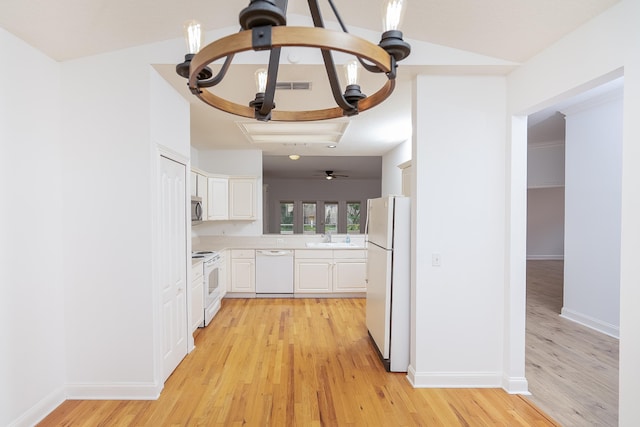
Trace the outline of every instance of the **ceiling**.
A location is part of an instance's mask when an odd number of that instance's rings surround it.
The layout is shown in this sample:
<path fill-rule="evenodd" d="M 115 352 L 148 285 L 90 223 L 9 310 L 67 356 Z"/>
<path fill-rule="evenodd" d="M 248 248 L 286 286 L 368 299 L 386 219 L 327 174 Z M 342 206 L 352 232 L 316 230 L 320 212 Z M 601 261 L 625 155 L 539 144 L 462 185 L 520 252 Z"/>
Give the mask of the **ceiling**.
<path fill-rule="evenodd" d="M 60 61 L 176 38 L 182 36 L 182 23 L 195 17 L 202 22 L 207 30 L 237 25 L 237 13 L 248 4 L 248 0 L 229 2 L 206 0 L 55 0 L 1 0 L 0 5 L 0 25 L 38 49 Z M 618 0 L 415 0 L 409 2 L 403 29 L 406 37 L 516 62 L 524 61 L 599 13 L 618 2 Z M 379 31 L 381 26 L 381 7 L 371 7 L 373 0 L 334 0 L 347 25 Z M 289 0 L 289 13 L 308 15 L 307 4 L 302 0 Z M 325 17 L 331 16 L 324 0 L 320 1 Z M 231 3 L 238 6 L 222 8 L 218 5 Z"/>
<path fill-rule="evenodd" d="M 221 8 L 217 5 L 231 3 L 208 0 L 184 0 L 179 2 L 168 0 L 1 0 L 0 5 L 0 26 L 57 60 L 62 61 L 182 37 L 182 22 L 195 17 L 203 23 L 206 30 L 237 27 L 239 10 L 248 4 L 248 0 L 232 2 L 238 6 Z M 435 72 L 424 66 L 401 64 L 395 91 L 383 104 L 352 118 L 336 120 L 345 123 L 342 136 L 337 145 L 314 134 L 315 142 L 295 142 L 260 144 L 250 142 L 239 125 L 250 120 L 220 112 L 204 104 L 189 93 L 184 80 L 175 74 L 175 64 L 154 64 L 159 73 L 191 103 L 191 129 L 192 145 L 200 149 L 214 148 L 223 149 L 260 148 L 266 156 L 273 156 L 272 161 L 265 160 L 265 171 L 282 174 L 295 164 L 307 170 L 307 176 L 329 169 L 355 177 L 369 169 L 368 157 L 380 156 L 411 136 L 411 96 L 413 75 Z M 406 39 L 431 43 L 517 63 L 525 61 L 580 25 L 620 0 L 415 0 L 408 3 L 403 30 Z M 284 59 L 279 72 L 278 81 L 307 81 L 312 83 L 310 91 L 277 91 L 276 108 L 287 109 L 288 105 L 322 108 L 332 104 L 324 69 L 316 65 L 294 64 Z M 371 7 L 372 0 L 333 0 L 348 26 L 379 32 L 381 7 Z M 216 93 L 243 104 L 254 97 L 253 78 L 256 65 L 233 65 L 225 81 L 216 88 Z M 380 75 L 363 75 L 363 92 L 371 94 L 381 86 Z M 289 14 L 308 16 L 308 6 L 304 0 L 289 0 Z M 326 1 L 319 2 L 326 20 L 330 22 L 332 17 Z M 293 163 L 285 155 L 293 153 L 302 154 L 302 160 Z M 328 166 L 329 158 L 350 156 L 349 161 L 335 160 Z M 486 71 L 506 74 L 514 67 Z M 301 174 L 292 170 L 291 177 Z M 337 148 L 326 148 L 332 144 Z"/>

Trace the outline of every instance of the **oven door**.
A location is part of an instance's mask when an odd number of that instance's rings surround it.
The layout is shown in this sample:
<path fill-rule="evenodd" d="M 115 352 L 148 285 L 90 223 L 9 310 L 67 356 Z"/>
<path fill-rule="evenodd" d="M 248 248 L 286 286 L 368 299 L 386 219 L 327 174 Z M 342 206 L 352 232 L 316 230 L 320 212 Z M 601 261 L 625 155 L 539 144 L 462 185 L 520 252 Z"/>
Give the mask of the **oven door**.
<path fill-rule="evenodd" d="M 209 300 L 218 298 L 219 293 L 220 277 L 220 266 L 218 262 L 213 262 L 211 266 L 205 271 L 206 279 L 206 289 L 205 287 L 206 295 L 206 299 Z"/>
<path fill-rule="evenodd" d="M 221 307 L 221 297 L 220 293 L 221 275 L 221 268 L 222 262 L 219 260 L 213 260 L 205 262 L 204 273 L 205 277 L 204 290 L 204 326 L 207 326 Z"/>

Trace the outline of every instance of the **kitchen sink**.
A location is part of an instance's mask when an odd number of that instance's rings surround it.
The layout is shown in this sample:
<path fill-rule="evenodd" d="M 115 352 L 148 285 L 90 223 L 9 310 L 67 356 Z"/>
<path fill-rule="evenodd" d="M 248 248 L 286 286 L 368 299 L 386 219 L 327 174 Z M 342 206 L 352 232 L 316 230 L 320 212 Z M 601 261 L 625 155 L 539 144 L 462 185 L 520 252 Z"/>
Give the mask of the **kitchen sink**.
<path fill-rule="evenodd" d="M 355 243 L 337 242 L 308 242 L 305 247 L 312 248 L 361 248 L 364 247 Z"/>

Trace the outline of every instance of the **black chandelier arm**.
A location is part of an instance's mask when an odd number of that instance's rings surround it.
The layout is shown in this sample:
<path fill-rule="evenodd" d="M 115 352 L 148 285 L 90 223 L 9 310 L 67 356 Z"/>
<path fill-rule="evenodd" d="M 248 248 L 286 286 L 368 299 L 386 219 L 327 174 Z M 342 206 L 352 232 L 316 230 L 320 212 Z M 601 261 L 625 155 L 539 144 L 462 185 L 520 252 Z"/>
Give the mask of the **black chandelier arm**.
<path fill-rule="evenodd" d="M 358 110 L 357 106 L 351 104 L 346 100 L 341 91 L 340 84 L 335 67 L 335 63 L 331 51 L 327 49 L 321 49 L 322 56 L 329 81 L 333 97 L 338 106 L 348 115 L 355 114 Z M 317 0 L 308 0 L 308 4 L 315 28 L 324 28 L 324 24 Z"/>
<path fill-rule="evenodd" d="M 338 106 L 343 109 L 346 115 L 351 115 L 357 113 L 358 109 L 357 106 L 350 104 L 345 98 L 341 90 L 340 84 L 335 67 L 331 51 L 322 48 L 321 51 L 323 58 L 333 97 Z"/>
<path fill-rule="evenodd" d="M 212 87 L 220 83 L 224 78 L 230 66 L 235 55 L 231 54 L 226 57 L 224 62 L 220 70 L 217 75 L 209 79 L 205 80 L 197 80 L 197 88 L 205 88 Z"/>
<path fill-rule="evenodd" d="M 264 102 L 259 111 L 259 117 L 255 117 L 268 120 L 270 118 L 271 110 L 275 107 L 274 100 L 278 72 L 281 49 L 280 47 L 273 47 L 270 52 L 270 56 L 268 68 L 267 81 Z"/>
<path fill-rule="evenodd" d="M 339 24 L 343 31 L 343 32 L 348 33 L 346 26 L 342 20 L 340 15 L 337 9 L 332 0 L 328 0 L 328 2 Z"/>

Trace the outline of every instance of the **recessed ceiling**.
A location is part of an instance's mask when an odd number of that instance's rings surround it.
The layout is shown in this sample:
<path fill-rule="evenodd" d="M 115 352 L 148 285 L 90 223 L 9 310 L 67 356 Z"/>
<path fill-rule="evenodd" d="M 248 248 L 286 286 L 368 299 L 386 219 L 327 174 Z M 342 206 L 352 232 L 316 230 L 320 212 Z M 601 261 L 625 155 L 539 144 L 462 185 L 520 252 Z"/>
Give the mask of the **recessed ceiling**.
<path fill-rule="evenodd" d="M 250 143 L 262 145 L 263 151 L 269 151 L 269 147 L 263 145 L 275 144 L 289 148 L 293 145 L 307 146 L 310 144 L 337 145 L 340 141 L 349 124 L 347 120 L 330 120 L 332 121 L 312 122 L 278 122 L 240 121 L 236 123 Z"/>

